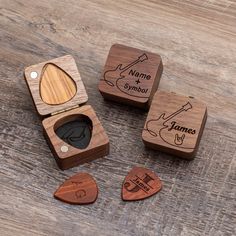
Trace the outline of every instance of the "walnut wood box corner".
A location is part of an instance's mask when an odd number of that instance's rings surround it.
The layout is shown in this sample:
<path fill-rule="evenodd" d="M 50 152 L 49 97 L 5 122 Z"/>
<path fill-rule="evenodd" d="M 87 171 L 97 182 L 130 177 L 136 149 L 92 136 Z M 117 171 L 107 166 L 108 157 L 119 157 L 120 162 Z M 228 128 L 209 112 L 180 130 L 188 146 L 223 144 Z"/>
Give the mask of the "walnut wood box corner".
<path fill-rule="evenodd" d="M 151 103 L 153 96 L 157 89 L 159 84 L 163 69 L 161 57 L 157 54 L 118 44 L 114 44 L 110 49 L 101 79 L 100 79 L 98 87 L 100 92 L 105 99 L 111 100 L 119 102 L 138 107 L 139 108 L 148 109 Z"/>
<path fill-rule="evenodd" d="M 61 169 L 66 169 L 104 156 L 109 153 L 109 141 L 107 136 L 92 107 L 88 105 L 83 105 L 88 99 L 86 91 L 75 62 L 72 56 L 69 55 L 27 67 L 24 74 L 29 89 L 36 108 L 38 113 L 43 119 L 44 134 L 58 164 Z"/>
<path fill-rule="evenodd" d="M 198 148 L 199 144 L 207 118 L 207 109 L 205 104 L 193 98 L 162 91 L 157 91 L 153 99 L 145 124 L 142 134 L 143 141 L 146 146 L 154 149 L 162 151 L 181 157 L 188 159 L 193 159 Z"/>

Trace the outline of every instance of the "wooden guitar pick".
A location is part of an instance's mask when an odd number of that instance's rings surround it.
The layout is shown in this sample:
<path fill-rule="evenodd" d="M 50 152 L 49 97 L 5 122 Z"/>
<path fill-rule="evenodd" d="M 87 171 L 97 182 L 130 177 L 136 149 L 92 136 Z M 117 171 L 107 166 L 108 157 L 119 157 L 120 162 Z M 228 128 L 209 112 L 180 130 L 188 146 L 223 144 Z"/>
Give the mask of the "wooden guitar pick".
<path fill-rule="evenodd" d="M 161 180 L 151 171 L 145 168 L 141 167 L 134 167 L 129 173 L 126 177 L 123 183 L 122 192 L 122 199 L 126 201 L 141 200 L 149 197 L 161 190 L 162 186 Z"/>
<path fill-rule="evenodd" d="M 92 203 L 96 201 L 98 194 L 98 190 L 97 185 L 95 181 L 91 175 L 87 173 L 78 173 L 67 180 L 58 188 L 54 194 L 54 197 L 58 199 L 67 203 L 74 204 L 79 204 L 79 205 Z"/>
<path fill-rule="evenodd" d="M 72 146 L 81 150 L 87 148 L 91 140 L 93 127 L 92 122 L 89 118 L 90 117 L 79 115 L 76 120 L 73 120 L 64 124 L 63 124 L 56 129 L 55 130 L 56 135 L 62 139 L 63 141 Z"/>
<path fill-rule="evenodd" d="M 62 104 L 68 101 L 74 97 L 76 93 L 76 84 L 68 74 L 57 66 L 51 63 L 49 63 L 44 66 L 42 73 L 40 85 L 40 92 L 42 100 L 47 104 L 54 105 Z"/>
<path fill-rule="evenodd" d="M 197 151 L 205 125 L 207 118 L 207 108 L 205 104 L 192 97 L 183 96 L 173 93 L 158 90 L 155 94 L 146 120 L 142 134 L 142 138 L 145 145 L 148 147 L 175 155 L 187 159 L 193 159 Z"/>

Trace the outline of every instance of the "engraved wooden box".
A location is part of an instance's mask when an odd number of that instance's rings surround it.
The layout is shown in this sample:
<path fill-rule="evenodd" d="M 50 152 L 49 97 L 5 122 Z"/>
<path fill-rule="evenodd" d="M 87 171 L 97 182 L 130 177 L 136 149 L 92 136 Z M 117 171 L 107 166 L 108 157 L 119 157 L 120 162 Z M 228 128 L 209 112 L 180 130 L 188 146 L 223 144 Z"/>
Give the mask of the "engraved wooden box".
<path fill-rule="evenodd" d="M 173 154 L 185 158 L 189 159 L 193 158 L 198 148 L 199 144 L 207 118 L 207 109 L 205 104 L 193 98 L 162 91 L 157 91 L 153 99 L 145 124 L 142 134 L 142 138 L 145 145 L 151 148 Z"/>
<path fill-rule="evenodd" d="M 88 99 L 86 91 L 75 62 L 72 56 L 68 55 L 62 57 L 27 67 L 24 74 L 30 92 L 36 108 L 39 115 L 43 118 L 42 122 L 45 136 L 48 143 L 60 168 L 65 169 L 105 156 L 109 153 L 109 140 L 107 135 L 96 115 L 92 107 L 88 105 L 84 105 Z"/>
<path fill-rule="evenodd" d="M 104 98 L 115 101 L 138 107 L 139 108 L 148 109 L 151 103 L 154 94 L 158 87 L 163 68 L 161 57 L 157 54 L 118 44 L 114 44 L 111 48 L 109 52 L 102 76 L 98 87 L 100 92 Z"/>

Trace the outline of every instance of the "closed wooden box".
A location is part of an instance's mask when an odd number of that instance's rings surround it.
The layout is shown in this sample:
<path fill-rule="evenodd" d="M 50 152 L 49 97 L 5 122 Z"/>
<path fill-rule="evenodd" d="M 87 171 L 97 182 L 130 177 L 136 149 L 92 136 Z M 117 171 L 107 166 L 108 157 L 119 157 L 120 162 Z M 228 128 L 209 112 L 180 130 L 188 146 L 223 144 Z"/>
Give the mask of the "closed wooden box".
<path fill-rule="evenodd" d="M 191 159 L 193 158 L 198 148 L 207 118 L 207 109 L 205 104 L 193 98 L 163 91 L 157 91 L 153 99 L 145 124 L 142 134 L 143 141 L 146 146 L 154 149 L 170 153 L 184 158 Z"/>

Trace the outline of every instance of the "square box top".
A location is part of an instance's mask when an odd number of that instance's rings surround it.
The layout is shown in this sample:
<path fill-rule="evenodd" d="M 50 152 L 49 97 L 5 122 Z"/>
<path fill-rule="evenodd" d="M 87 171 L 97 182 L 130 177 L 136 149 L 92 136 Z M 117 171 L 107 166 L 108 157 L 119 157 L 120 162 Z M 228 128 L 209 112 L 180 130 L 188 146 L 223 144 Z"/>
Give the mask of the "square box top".
<path fill-rule="evenodd" d="M 167 152 L 185 158 L 192 158 L 197 150 L 207 117 L 207 109 L 205 104 L 193 98 L 162 91 L 157 91 L 154 96 L 142 134 L 142 138 L 145 145 L 158 150 Z"/>
<path fill-rule="evenodd" d="M 99 90 L 103 96 L 105 98 L 119 102 L 125 103 L 131 105 L 142 108 L 148 108 L 150 105 L 153 96 L 158 87 L 163 68 L 161 57 L 157 54 L 126 46 L 118 44 L 114 44 L 110 49 L 101 79 L 99 83 Z"/>
<path fill-rule="evenodd" d="M 85 88 L 76 65 L 74 58 L 69 55 L 57 58 L 34 65 L 30 66 L 25 69 L 24 75 L 33 100 L 36 108 L 40 116 L 45 116 L 63 111 L 87 102 L 88 98 Z"/>

